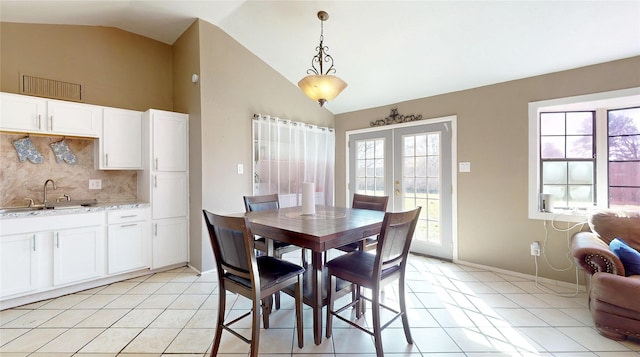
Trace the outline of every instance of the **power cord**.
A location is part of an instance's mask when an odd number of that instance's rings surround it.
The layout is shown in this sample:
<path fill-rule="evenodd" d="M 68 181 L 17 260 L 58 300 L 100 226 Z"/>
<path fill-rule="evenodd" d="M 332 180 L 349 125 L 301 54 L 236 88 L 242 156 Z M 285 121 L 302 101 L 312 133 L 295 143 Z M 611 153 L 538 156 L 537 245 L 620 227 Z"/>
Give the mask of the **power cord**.
<path fill-rule="evenodd" d="M 587 222 L 585 221 L 566 228 L 566 229 L 555 227 L 555 218 L 551 220 L 551 225 L 553 229 L 559 232 L 566 232 L 567 250 L 566 257 L 569 263 L 569 266 L 562 268 L 555 267 L 549 260 L 546 253 L 546 247 L 549 237 L 549 232 L 547 226 L 547 220 L 544 221 L 544 227 L 545 235 L 541 250 L 541 254 L 549 267 L 553 270 L 559 272 L 567 271 L 574 267 L 576 279 L 575 281 L 576 289 L 574 293 L 564 293 L 556 291 L 538 281 L 539 268 L 538 261 L 538 257 L 534 255 L 535 271 L 535 286 L 540 290 L 545 293 L 561 297 L 576 297 L 579 293 L 579 285 L 578 268 L 575 264 L 571 256 L 570 247 L 570 232 L 577 227 L 580 226 L 579 231 L 582 230 Z"/>

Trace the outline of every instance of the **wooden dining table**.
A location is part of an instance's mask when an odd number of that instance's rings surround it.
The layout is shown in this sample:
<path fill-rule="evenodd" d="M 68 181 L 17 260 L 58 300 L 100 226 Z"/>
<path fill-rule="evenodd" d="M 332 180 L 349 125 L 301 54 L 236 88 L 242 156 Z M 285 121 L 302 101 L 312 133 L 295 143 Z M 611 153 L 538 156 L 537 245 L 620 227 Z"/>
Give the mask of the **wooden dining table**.
<path fill-rule="evenodd" d="M 312 215 L 303 215 L 300 207 L 290 207 L 273 210 L 255 211 L 246 214 L 251 224 L 252 233 L 267 238 L 295 245 L 308 249 L 312 252 L 312 258 L 311 265 L 307 266 L 305 274 L 304 303 L 312 307 L 313 315 L 314 342 L 318 346 L 322 341 L 322 310 L 326 303 L 326 283 L 323 276 L 324 266 L 323 254 L 329 250 L 347 244 L 360 241 L 367 237 L 377 235 L 380 231 L 385 212 L 369 210 L 339 207 L 321 206 L 316 206 L 316 212 Z"/>

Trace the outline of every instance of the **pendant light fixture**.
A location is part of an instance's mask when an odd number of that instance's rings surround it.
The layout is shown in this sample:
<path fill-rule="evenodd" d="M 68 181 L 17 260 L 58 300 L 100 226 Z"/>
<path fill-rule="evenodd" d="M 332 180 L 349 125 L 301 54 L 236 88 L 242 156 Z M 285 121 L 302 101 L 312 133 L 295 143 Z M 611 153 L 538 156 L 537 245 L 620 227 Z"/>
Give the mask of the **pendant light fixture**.
<path fill-rule="evenodd" d="M 335 73 L 336 71 L 333 65 L 333 58 L 327 53 L 328 47 L 323 45 L 323 24 L 329 17 L 328 13 L 324 11 L 320 11 L 316 14 L 321 23 L 321 28 L 320 41 L 319 46 L 315 48 L 318 52 L 312 59 L 312 67 L 306 71 L 308 75 L 299 81 L 298 85 L 307 96 L 317 102 L 322 106 L 328 101 L 332 100 L 340 94 L 348 85 L 344 81 L 331 73 Z M 323 69 L 323 63 L 326 63 L 329 67 L 325 72 Z"/>

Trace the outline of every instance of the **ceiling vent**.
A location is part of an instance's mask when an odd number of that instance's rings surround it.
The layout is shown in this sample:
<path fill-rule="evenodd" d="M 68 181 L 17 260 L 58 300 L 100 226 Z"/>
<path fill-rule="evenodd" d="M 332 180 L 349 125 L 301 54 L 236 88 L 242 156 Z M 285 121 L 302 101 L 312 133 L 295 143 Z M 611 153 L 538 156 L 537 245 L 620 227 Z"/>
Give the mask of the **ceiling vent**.
<path fill-rule="evenodd" d="M 57 99 L 73 101 L 82 101 L 82 85 L 74 83 L 67 82 L 43 78 L 22 74 L 21 77 L 21 94 Z"/>

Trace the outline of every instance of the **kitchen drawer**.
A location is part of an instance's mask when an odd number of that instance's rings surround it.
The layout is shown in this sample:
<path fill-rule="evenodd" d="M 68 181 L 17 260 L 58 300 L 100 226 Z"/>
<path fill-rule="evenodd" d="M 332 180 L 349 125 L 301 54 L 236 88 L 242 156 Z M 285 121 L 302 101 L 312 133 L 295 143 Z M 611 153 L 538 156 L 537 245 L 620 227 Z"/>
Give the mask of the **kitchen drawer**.
<path fill-rule="evenodd" d="M 4 235 L 24 233 L 49 231 L 73 228 L 95 226 L 102 226 L 104 223 L 104 212 L 75 213 L 47 216 L 35 216 L 14 218 L 2 219 L 0 225 L 0 234 Z"/>
<path fill-rule="evenodd" d="M 115 224 L 148 220 L 150 217 L 150 208 L 141 208 L 139 209 L 116 210 L 107 212 L 107 224 Z"/>

